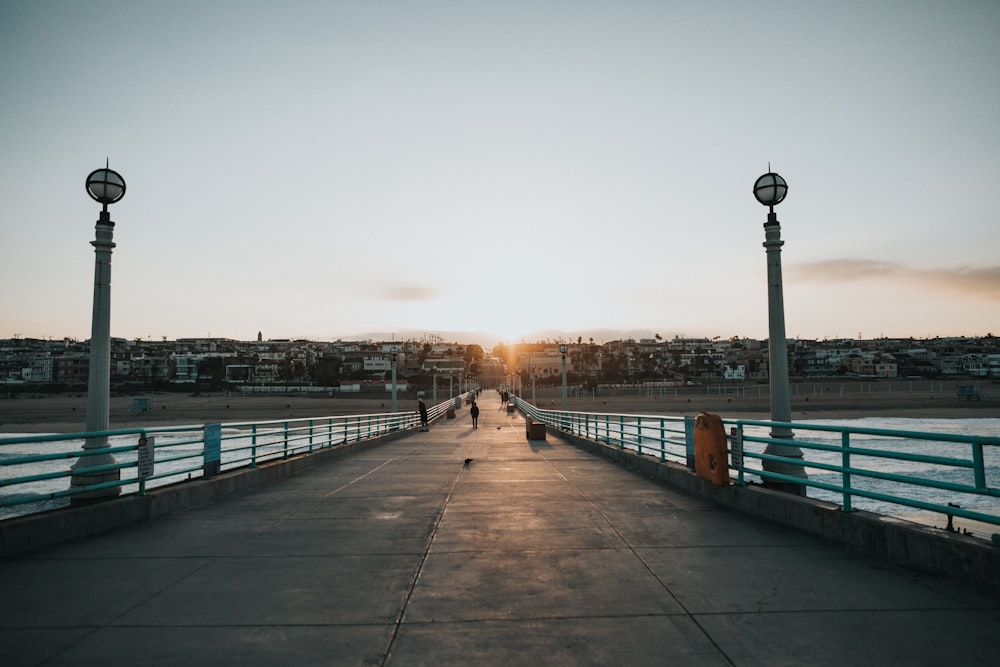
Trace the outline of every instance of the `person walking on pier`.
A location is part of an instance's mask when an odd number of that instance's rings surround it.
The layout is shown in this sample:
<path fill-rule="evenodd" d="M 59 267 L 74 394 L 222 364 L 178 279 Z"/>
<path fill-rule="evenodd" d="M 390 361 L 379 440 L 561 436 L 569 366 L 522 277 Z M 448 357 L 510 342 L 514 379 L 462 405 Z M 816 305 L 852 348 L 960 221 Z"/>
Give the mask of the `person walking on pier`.
<path fill-rule="evenodd" d="M 422 397 L 418 397 L 418 411 L 420 416 L 421 424 L 421 431 L 428 431 L 428 417 L 427 408 Z"/>
<path fill-rule="evenodd" d="M 473 429 L 478 428 L 478 419 L 480 410 L 474 399 L 471 404 L 470 410 L 470 414 L 472 419 Z"/>

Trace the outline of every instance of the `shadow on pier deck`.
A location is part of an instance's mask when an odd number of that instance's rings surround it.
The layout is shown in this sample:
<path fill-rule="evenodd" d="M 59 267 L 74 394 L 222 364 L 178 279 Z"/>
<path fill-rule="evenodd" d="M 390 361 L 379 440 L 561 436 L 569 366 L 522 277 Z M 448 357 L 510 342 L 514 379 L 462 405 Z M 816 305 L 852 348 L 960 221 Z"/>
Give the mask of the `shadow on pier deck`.
<path fill-rule="evenodd" d="M 0 562 L 0 635 L 4 664 L 419 665 L 699 665 L 992 664 L 1000 650 L 1000 597 L 968 584 L 918 573 L 860 556 L 808 534 L 748 516 L 667 487 L 586 452 L 551 434 L 546 441 L 526 441 L 522 419 L 501 409 L 493 394 L 485 393 L 479 429 L 473 431 L 466 409 L 430 429 L 308 469 L 287 479 L 224 500 Z"/>

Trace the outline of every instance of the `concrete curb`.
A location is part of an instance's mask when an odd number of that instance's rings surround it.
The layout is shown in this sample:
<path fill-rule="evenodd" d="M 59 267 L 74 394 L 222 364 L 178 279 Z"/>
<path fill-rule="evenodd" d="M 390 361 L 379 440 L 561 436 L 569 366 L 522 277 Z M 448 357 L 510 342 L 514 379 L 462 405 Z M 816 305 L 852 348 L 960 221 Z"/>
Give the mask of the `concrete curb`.
<path fill-rule="evenodd" d="M 264 464 L 254 469 L 247 468 L 224 472 L 210 479 L 191 480 L 149 490 L 145 496 L 131 495 L 89 505 L 63 508 L 0 522 L 0 558 L 16 557 L 53 545 L 106 532 L 124 526 L 211 503 L 297 474 L 311 467 L 380 445 L 407 435 L 407 430 L 371 439 L 349 443 Z"/>
<path fill-rule="evenodd" d="M 640 474 L 747 514 L 779 523 L 845 546 L 850 550 L 926 573 L 963 580 L 1000 592 L 1000 548 L 974 537 L 953 533 L 916 523 L 863 511 L 843 512 L 838 505 L 788 494 L 755 485 L 740 486 L 734 485 L 716 486 L 698 477 L 687 467 L 563 432 L 553 430 L 553 434 L 591 453 L 608 459 Z"/>

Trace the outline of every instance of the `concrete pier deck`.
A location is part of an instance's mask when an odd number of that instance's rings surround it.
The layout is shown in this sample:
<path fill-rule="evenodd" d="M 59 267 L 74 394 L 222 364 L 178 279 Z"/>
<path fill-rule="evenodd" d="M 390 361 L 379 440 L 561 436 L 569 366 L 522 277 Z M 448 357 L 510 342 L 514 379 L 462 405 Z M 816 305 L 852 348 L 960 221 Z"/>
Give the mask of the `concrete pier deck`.
<path fill-rule="evenodd" d="M 282 482 L 220 502 L 0 562 L 0 664 L 17 665 L 877 665 L 995 664 L 1000 658 L 1000 599 L 966 584 L 920 574 L 855 555 L 812 536 L 749 517 L 667 488 L 548 435 L 545 441 L 526 441 L 522 419 L 503 410 L 493 392 L 482 395 L 479 429 L 472 430 L 467 407 L 422 432 L 315 467 Z"/>

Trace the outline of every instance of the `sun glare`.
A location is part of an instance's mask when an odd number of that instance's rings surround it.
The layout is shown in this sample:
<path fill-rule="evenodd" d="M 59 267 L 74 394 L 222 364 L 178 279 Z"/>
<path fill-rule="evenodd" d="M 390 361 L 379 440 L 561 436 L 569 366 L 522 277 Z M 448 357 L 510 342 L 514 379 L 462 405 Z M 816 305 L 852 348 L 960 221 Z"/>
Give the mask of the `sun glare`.
<path fill-rule="evenodd" d="M 530 332 L 526 329 L 520 326 L 518 322 L 513 321 L 509 322 L 497 323 L 484 332 L 496 337 L 496 342 L 503 343 L 515 343 L 519 342 L 527 336 Z"/>

